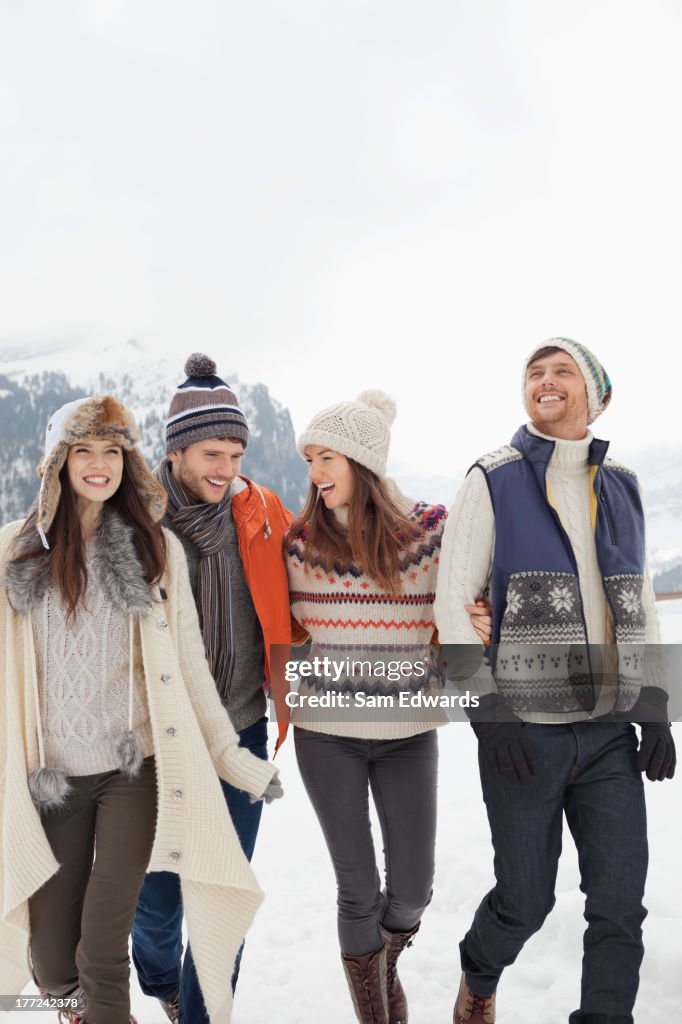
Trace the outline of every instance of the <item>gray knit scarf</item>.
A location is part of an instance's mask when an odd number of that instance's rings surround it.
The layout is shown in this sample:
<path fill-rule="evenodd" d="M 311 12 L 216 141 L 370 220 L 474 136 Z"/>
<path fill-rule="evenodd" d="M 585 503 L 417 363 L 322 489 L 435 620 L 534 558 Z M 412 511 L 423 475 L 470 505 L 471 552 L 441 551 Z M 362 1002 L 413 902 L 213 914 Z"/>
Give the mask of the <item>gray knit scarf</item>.
<path fill-rule="evenodd" d="M 173 477 L 170 460 L 165 457 L 154 473 L 168 494 L 167 517 L 176 529 L 190 540 L 199 552 L 199 581 L 196 603 L 207 659 L 220 696 L 226 699 L 229 695 L 235 660 L 232 626 L 231 587 L 227 546 L 228 516 L 231 498 L 230 493 L 219 503 L 200 503 Z"/>

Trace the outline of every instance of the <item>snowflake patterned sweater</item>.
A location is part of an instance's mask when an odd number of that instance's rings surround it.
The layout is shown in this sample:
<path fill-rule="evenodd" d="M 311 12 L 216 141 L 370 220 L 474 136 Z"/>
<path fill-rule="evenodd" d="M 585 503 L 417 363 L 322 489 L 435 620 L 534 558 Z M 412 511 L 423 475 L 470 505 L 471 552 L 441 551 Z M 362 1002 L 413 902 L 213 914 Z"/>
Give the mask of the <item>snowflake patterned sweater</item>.
<path fill-rule="evenodd" d="M 402 496 L 397 500 L 400 510 L 421 529 L 421 536 L 403 547 L 400 557 L 401 592 L 397 597 L 388 593 L 356 565 L 336 566 L 329 573 L 315 555 L 306 567 L 304 561 L 308 532 L 304 524 L 288 544 L 286 554 L 292 615 L 309 633 L 313 644 L 306 659 L 319 667 L 314 676 L 301 679 L 298 690 L 300 705 L 292 712 L 292 722 L 300 727 L 331 734 L 368 739 L 402 739 L 447 722 L 445 713 L 421 698 L 441 692 L 431 645 L 435 629 L 433 606 L 442 534 L 447 514 L 445 507 L 412 502 Z M 334 704 L 326 707 L 312 707 L 308 699 L 323 697 Z"/>
<path fill-rule="evenodd" d="M 512 655 L 521 656 L 521 670 L 507 672 L 498 660 L 495 684 L 522 719 L 537 722 L 564 722 L 585 719 L 593 693 L 591 677 L 585 672 L 582 707 L 576 667 L 571 685 L 566 684 L 566 671 L 549 672 L 550 664 L 523 669 L 523 644 L 552 643 L 555 655 L 562 645 L 599 644 L 656 644 L 660 640 L 652 584 L 644 563 L 643 520 L 636 478 L 630 471 L 605 457 L 606 443 L 594 440 L 590 432 L 583 441 L 555 441 L 540 434 L 530 425 L 517 433 L 512 444 L 476 462 L 481 471 L 470 471 L 445 529 L 435 615 L 443 643 L 477 643 L 463 605 L 477 598 L 489 585 L 494 611 L 494 629 L 501 646 L 499 655 L 510 669 Z M 620 671 L 621 696 L 637 687 L 639 680 Z M 609 711 L 617 695 L 603 692 L 598 711 Z M 531 470 L 523 482 L 518 472 L 524 464 Z M 508 489 L 498 487 L 508 475 Z M 519 541 L 526 550 L 520 556 Z"/>

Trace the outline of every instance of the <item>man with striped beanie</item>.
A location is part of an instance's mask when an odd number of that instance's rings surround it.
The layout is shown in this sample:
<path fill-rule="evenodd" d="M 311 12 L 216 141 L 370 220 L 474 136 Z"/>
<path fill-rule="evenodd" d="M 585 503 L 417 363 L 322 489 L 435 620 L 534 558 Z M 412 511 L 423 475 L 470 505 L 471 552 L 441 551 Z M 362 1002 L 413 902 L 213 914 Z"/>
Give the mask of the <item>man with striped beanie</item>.
<path fill-rule="evenodd" d="M 155 472 L 169 496 L 164 525 L 174 531 L 184 546 L 208 662 L 224 706 L 244 747 L 265 760 L 267 756 L 266 688 L 271 685 L 278 709 L 280 742 L 287 732 L 283 700 L 284 670 L 291 634 L 287 574 L 282 555 L 284 535 L 291 517 L 273 492 L 240 475 L 241 459 L 250 437 L 247 422 L 233 389 L 216 374 L 216 365 L 206 354 L 194 353 L 185 363 L 186 380 L 177 388 L 171 400 L 166 429 L 167 455 Z M 177 876 L 169 872 L 148 873 L 140 895 L 133 932 L 133 957 L 143 993 L 158 997 L 171 1021 L 180 1018 L 183 1024 L 209 1024 L 189 947 L 181 963 L 183 910 Z M 252 859 L 263 803 L 251 803 L 247 794 L 220 780 L 243 851 Z M 266 803 L 282 793 L 276 776 L 265 795 Z M 225 964 L 236 986 L 241 950 L 235 965 Z"/>
<path fill-rule="evenodd" d="M 186 379 L 176 390 L 171 400 L 166 427 L 167 452 L 181 452 L 197 442 L 218 436 L 230 438 L 246 447 L 249 433 L 246 419 L 230 386 L 216 375 L 216 364 L 208 357 L 199 352 L 189 357 L 185 365 Z"/>
<path fill-rule="evenodd" d="M 441 645 L 477 642 L 465 606 L 487 591 L 492 605 L 493 629 L 488 668 L 475 680 L 483 696 L 470 718 L 478 741 L 481 779 L 495 855 L 496 885 L 483 899 L 460 946 L 462 975 L 453 1024 L 495 1024 L 495 991 L 504 968 L 513 963 L 530 936 L 540 928 L 553 905 L 564 813 L 579 853 L 586 921 L 580 1008 L 570 1015 L 569 1024 L 632 1024 L 642 954 L 643 893 L 647 867 L 647 836 L 642 771 L 651 781 L 673 777 L 676 753 L 668 720 L 667 695 L 655 656 L 660 637 L 654 595 L 645 559 L 643 508 L 636 476 L 606 455 L 608 446 L 587 429 L 611 402 L 611 382 L 602 364 L 586 347 L 569 339 L 554 338 L 533 350 L 523 365 L 522 395 L 529 420 L 506 445 L 475 461 L 459 494 L 444 531 L 435 612 Z M 536 997 L 527 1003 L 525 1018 L 546 1021 L 553 1010 Z M 639 740 L 632 723 L 640 724 Z"/>

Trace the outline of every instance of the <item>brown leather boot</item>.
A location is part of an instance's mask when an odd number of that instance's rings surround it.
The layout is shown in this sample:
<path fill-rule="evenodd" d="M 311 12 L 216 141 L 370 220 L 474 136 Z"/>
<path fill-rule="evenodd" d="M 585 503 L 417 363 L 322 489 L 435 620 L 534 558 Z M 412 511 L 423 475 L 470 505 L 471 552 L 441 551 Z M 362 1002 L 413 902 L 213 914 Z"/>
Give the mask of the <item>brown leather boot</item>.
<path fill-rule="evenodd" d="M 381 926 L 381 933 L 385 944 L 387 965 L 388 1024 L 408 1024 L 408 1008 L 405 993 L 397 972 L 397 960 L 404 949 L 412 945 L 412 941 L 420 926 L 420 921 L 414 928 L 407 932 L 388 932 Z"/>
<path fill-rule="evenodd" d="M 360 1024 L 388 1024 L 388 1015 L 386 981 L 386 951 L 384 947 L 378 952 L 361 956 L 342 955 L 342 961 L 357 1018 Z"/>
<path fill-rule="evenodd" d="M 474 994 L 467 986 L 464 975 L 462 975 L 459 991 L 454 1009 L 453 1024 L 495 1024 L 496 1018 L 495 1004 L 496 1000 L 495 994 L 486 997 Z"/>

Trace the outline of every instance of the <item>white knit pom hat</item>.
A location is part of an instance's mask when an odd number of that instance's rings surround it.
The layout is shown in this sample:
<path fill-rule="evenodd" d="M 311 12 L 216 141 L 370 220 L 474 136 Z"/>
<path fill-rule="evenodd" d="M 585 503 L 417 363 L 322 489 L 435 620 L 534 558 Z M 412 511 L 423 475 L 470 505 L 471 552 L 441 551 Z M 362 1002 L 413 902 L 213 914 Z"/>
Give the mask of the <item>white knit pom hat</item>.
<path fill-rule="evenodd" d="M 314 417 L 296 442 L 300 455 L 305 458 L 305 448 L 309 445 L 319 445 L 342 454 L 367 468 L 382 480 L 385 476 L 390 438 L 390 427 L 396 416 L 396 402 L 382 390 L 372 389 L 361 392 L 356 401 L 340 402 L 323 410 Z"/>

